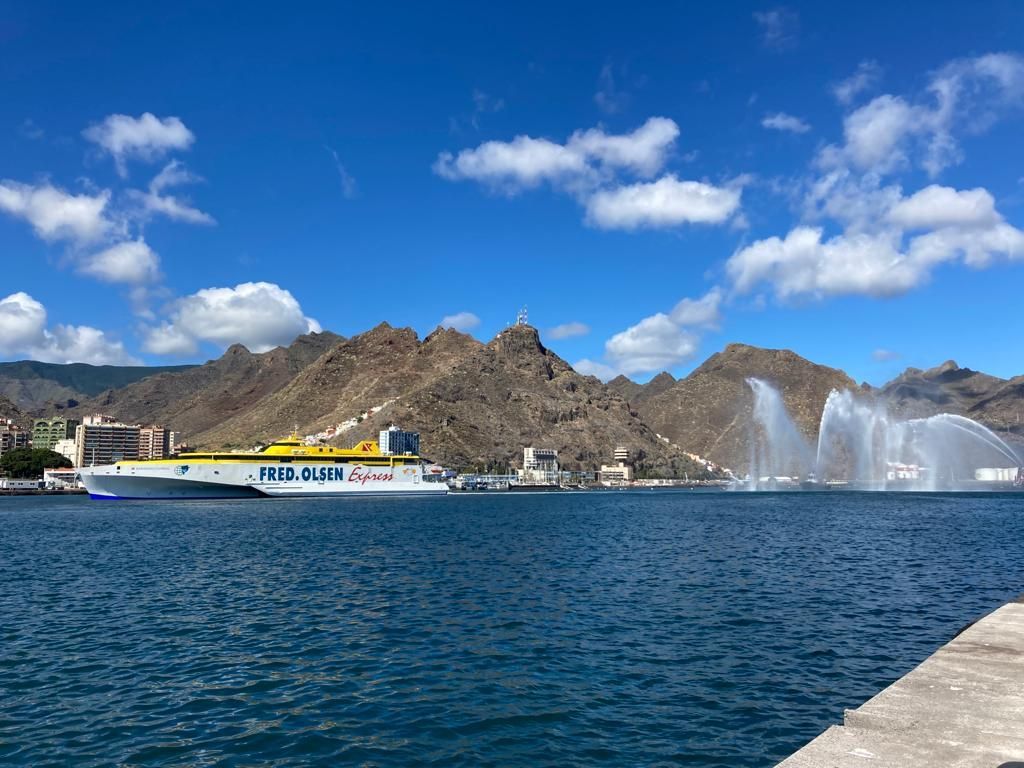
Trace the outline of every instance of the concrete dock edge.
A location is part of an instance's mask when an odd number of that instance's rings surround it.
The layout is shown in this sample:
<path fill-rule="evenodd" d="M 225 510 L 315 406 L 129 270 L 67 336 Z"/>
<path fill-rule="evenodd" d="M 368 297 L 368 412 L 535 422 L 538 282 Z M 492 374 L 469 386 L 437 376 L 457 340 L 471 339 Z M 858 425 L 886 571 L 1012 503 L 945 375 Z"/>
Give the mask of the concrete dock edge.
<path fill-rule="evenodd" d="M 1019 600 L 1005 605 L 969 626 L 917 667 L 855 710 L 846 710 L 843 725 L 832 726 L 793 755 L 778 764 L 778 768 L 925 768 L 1024 768 L 1024 603 Z"/>

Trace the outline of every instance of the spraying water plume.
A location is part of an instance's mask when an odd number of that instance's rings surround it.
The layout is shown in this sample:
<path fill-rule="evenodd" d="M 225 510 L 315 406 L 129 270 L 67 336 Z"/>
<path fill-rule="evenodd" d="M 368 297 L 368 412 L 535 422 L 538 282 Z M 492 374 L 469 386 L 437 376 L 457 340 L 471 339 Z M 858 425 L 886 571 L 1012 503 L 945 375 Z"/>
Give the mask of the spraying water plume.
<path fill-rule="evenodd" d="M 903 420 L 891 416 L 883 404 L 858 398 L 852 392 L 832 390 L 823 408 L 815 452 L 790 416 L 778 390 L 762 379 L 746 379 L 754 395 L 749 478 L 746 486 L 752 489 L 824 479 L 875 489 L 935 490 L 941 488 L 956 488 L 974 479 L 974 469 L 995 463 L 1020 467 L 1021 459 L 1007 443 L 985 426 L 964 416 L 940 414 L 925 418 Z"/>

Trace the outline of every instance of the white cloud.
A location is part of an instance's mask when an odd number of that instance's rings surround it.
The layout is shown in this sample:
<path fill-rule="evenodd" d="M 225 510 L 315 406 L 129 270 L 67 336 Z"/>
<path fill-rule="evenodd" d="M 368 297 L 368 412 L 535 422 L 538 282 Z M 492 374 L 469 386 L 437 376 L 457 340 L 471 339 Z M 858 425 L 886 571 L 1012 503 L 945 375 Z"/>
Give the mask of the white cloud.
<path fill-rule="evenodd" d="M 605 356 L 616 370 L 628 374 L 669 369 L 692 357 L 697 347 L 697 337 L 681 328 L 663 313 L 658 313 L 613 336 L 605 343 Z"/>
<path fill-rule="evenodd" d="M 874 88 L 881 78 L 882 74 L 882 69 L 878 62 L 871 60 L 865 60 L 860 63 L 854 73 L 849 77 L 835 84 L 831 89 L 838 102 L 845 105 L 851 104 L 859 94 Z"/>
<path fill-rule="evenodd" d="M 979 133 L 986 130 L 1004 111 L 1024 105 L 1024 57 L 1015 54 L 999 53 L 952 61 L 934 73 L 928 84 L 926 95 L 913 101 L 890 94 L 881 95 L 848 115 L 844 121 L 844 146 L 827 146 L 819 155 L 819 164 L 826 168 L 849 164 L 863 171 L 889 173 L 916 162 L 933 178 L 948 167 L 961 161 L 963 155 L 955 134 L 964 131 Z"/>
<path fill-rule="evenodd" d="M 901 200 L 890 209 L 887 216 L 888 220 L 897 225 L 909 229 L 930 229 L 948 226 L 973 227 L 994 225 L 1002 220 L 996 211 L 993 196 L 983 188 L 968 190 L 957 190 L 950 187 L 931 185 L 919 191 L 910 197 Z"/>
<path fill-rule="evenodd" d="M 451 328 L 463 332 L 467 332 L 480 325 L 480 318 L 471 312 L 465 311 L 446 316 L 439 322 L 439 326 L 443 328 Z"/>
<path fill-rule="evenodd" d="M 932 231 L 911 238 L 904 247 L 902 229 L 890 228 L 872 232 L 847 232 L 823 241 L 821 229 L 798 225 L 783 238 L 772 237 L 758 241 L 736 252 L 727 262 L 726 269 L 737 292 L 746 293 L 763 284 L 769 285 L 777 297 L 783 300 L 804 296 L 817 297 L 857 294 L 879 297 L 901 294 L 926 282 L 937 265 L 961 259 L 970 266 L 983 267 L 999 256 L 1014 260 L 1024 258 L 1024 233 L 1001 220 L 992 221 L 980 216 L 971 224 L 949 222 L 967 221 L 960 211 L 944 211 L 946 218 L 928 219 L 916 203 L 904 211 L 907 216 L 920 216 L 917 221 L 944 225 Z"/>
<path fill-rule="evenodd" d="M 79 267 L 80 272 L 107 282 L 138 284 L 155 282 L 159 277 L 159 257 L 141 238 L 118 243 L 98 253 L 86 257 Z"/>
<path fill-rule="evenodd" d="M 24 292 L 17 292 L 0 300 L 0 354 L 8 355 L 39 346 L 43 343 L 46 323 L 46 312 L 43 305 Z"/>
<path fill-rule="evenodd" d="M 202 178 L 188 171 L 183 164 L 176 160 L 168 163 L 150 183 L 147 192 L 132 190 L 128 194 L 141 205 L 145 214 L 161 214 L 173 220 L 189 223 L 211 225 L 217 223 L 212 216 L 192 206 L 187 199 L 163 193 L 167 189 L 185 184 L 201 182 Z"/>
<path fill-rule="evenodd" d="M 782 112 L 771 114 L 766 114 L 761 122 L 762 126 L 769 129 L 800 134 L 806 133 L 811 130 L 811 126 L 805 121 L 798 117 Z"/>
<path fill-rule="evenodd" d="M 159 118 L 148 112 L 137 118 L 128 115 L 114 114 L 84 130 L 83 136 L 109 153 L 113 158 L 118 171 L 123 177 L 126 173 L 125 161 L 131 157 L 147 161 L 157 160 L 173 150 L 187 150 L 195 140 L 195 136 L 178 117 Z"/>
<path fill-rule="evenodd" d="M 849 115 L 844 119 L 845 155 L 859 169 L 876 169 L 881 172 L 891 171 L 906 161 L 902 142 L 909 136 L 923 132 L 927 127 L 927 115 L 921 108 L 911 106 L 902 98 L 886 94 L 878 97 Z"/>
<path fill-rule="evenodd" d="M 273 283 L 241 283 L 233 288 L 208 288 L 174 301 L 169 321 L 147 332 L 144 348 L 157 354 L 188 354 L 196 351 L 200 342 L 207 341 L 223 347 L 239 342 L 254 352 L 262 352 L 291 342 L 299 335 L 322 330 L 316 320 L 305 316 L 298 302 L 290 292 Z"/>
<path fill-rule="evenodd" d="M 590 326 L 581 322 L 574 321 L 554 326 L 548 330 L 547 335 L 552 339 L 556 340 L 582 336 L 589 334 L 590 330 Z"/>
<path fill-rule="evenodd" d="M 795 45 L 799 28 L 799 17 L 796 12 L 784 7 L 778 7 L 771 10 L 752 13 L 754 19 L 760 27 L 762 43 L 765 47 L 781 50 Z"/>
<path fill-rule="evenodd" d="M 68 363 L 81 362 L 97 365 L 112 364 L 139 364 L 138 360 L 128 354 L 120 341 L 111 340 L 100 330 L 86 326 L 57 325 L 52 331 L 46 328 L 47 316 L 45 306 L 26 293 L 19 291 L 0 300 L 0 354 L 7 355 L 23 354 L 32 359 L 48 362 Z"/>
<path fill-rule="evenodd" d="M 721 223 L 730 217 L 739 207 L 741 191 L 735 188 L 716 187 L 703 182 L 683 181 L 670 174 L 654 182 L 634 184 L 597 192 L 587 200 L 587 221 L 604 229 L 635 229 L 639 227 L 669 227 L 689 223 Z"/>
<path fill-rule="evenodd" d="M 545 139 L 521 135 L 508 142 L 488 141 L 473 149 L 465 149 L 454 155 L 448 152 L 441 153 L 434 165 L 434 172 L 447 180 L 473 180 L 510 192 L 535 187 L 543 182 L 592 185 L 609 172 L 622 169 L 644 176 L 653 175 L 663 166 L 669 150 L 680 132 L 675 122 L 666 118 L 652 117 L 630 134 L 612 135 L 599 128 L 575 132 L 564 145 Z"/>
<path fill-rule="evenodd" d="M 790 231 L 784 239 L 773 237 L 758 241 L 738 251 L 727 262 L 726 268 L 737 292 L 749 292 L 762 283 L 769 283 L 780 300 L 803 295 L 820 296 L 853 293 L 882 296 L 902 293 L 920 282 L 926 274 L 920 266 L 908 262 L 898 250 L 898 238 L 891 235 L 860 234 L 840 235 L 823 242 L 821 229 L 801 226 Z"/>
<path fill-rule="evenodd" d="M 90 242 L 98 240 L 111 230 L 113 224 L 104 216 L 110 199 L 110 191 L 104 190 L 94 195 L 84 194 L 75 195 L 48 183 L 37 185 L 24 184 L 4 179 L 0 184 L 0 209 L 11 215 L 24 219 L 32 226 L 37 236 L 46 241 L 67 240 L 78 242 Z"/>
<path fill-rule="evenodd" d="M 669 315 L 670 319 L 675 323 L 681 326 L 697 328 L 699 327 L 711 329 L 717 328 L 721 320 L 720 305 L 723 297 L 721 289 L 716 286 L 710 290 L 702 297 L 698 299 L 685 298 L 678 302 Z"/>
<path fill-rule="evenodd" d="M 582 359 L 572 364 L 573 369 L 579 373 L 584 375 L 593 376 L 604 382 L 606 382 L 616 377 L 620 373 L 613 368 L 605 364 L 587 359 Z"/>

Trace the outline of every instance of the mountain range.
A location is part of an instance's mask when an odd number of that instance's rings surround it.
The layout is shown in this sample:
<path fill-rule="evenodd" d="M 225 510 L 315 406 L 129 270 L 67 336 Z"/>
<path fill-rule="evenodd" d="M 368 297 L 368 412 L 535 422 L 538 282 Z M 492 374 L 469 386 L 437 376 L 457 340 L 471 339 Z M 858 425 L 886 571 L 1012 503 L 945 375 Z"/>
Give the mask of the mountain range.
<path fill-rule="evenodd" d="M 580 373 L 543 345 L 535 328 L 511 325 L 487 344 L 452 329 L 438 329 L 421 340 L 413 330 L 383 324 L 349 339 L 328 332 L 299 336 L 291 345 L 256 354 L 237 344 L 204 365 L 154 368 L 40 364 L 27 362 L 0 364 L 0 415 L 22 420 L 58 412 L 74 417 L 101 411 L 131 423 L 161 423 L 181 433 L 193 448 L 248 448 L 296 430 L 340 444 L 354 444 L 392 423 L 421 432 L 422 452 L 436 461 L 462 468 L 501 468 L 517 465 L 527 445 L 556 448 L 567 468 L 593 469 L 610 461 L 614 447 L 628 447 L 641 473 L 660 476 L 707 474 L 690 453 L 742 471 L 747 460 L 753 398 L 745 379 L 755 376 L 776 385 L 799 429 L 813 441 L 826 397 L 834 389 L 850 389 L 885 404 L 891 413 L 909 419 L 946 411 L 971 417 L 1017 442 L 1024 441 L 1019 415 L 1024 408 L 1024 375 L 1007 380 L 957 366 L 952 360 L 930 370 L 910 369 L 879 389 L 855 382 L 843 371 L 816 364 L 791 352 L 731 343 L 681 380 L 663 372 L 642 385 L 622 376 L 605 383 Z"/>

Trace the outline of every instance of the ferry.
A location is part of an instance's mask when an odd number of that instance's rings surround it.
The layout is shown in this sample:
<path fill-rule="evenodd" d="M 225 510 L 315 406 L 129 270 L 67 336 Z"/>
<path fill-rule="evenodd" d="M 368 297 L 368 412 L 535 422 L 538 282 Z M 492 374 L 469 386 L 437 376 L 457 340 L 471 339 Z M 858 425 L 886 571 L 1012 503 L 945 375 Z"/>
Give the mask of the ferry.
<path fill-rule="evenodd" d="M 168 459 L 146 460 L 125 460 L 107 465 L 83 467 L 78 472 L 92 499 L 227 499 L 269 497 L 297 497 L 361 495 L 376 496 L 413 495 L 418 496 L 445 495 L 448 489 L 436 468 L 429 469 L 418 455 L 383 455 L 376 441 L 364 441 L 350 449 L 305 444 L 296 434 L 256 452 L 185 453 Z"/>

